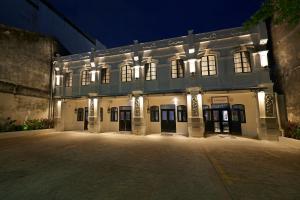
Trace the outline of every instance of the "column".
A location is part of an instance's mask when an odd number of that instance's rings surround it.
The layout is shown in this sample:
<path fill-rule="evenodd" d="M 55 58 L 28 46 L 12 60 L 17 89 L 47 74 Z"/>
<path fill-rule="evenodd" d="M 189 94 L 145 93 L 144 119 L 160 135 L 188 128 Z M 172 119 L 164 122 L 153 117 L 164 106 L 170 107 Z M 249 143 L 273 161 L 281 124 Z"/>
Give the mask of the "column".
<path fill-rule="evenodd" d="M 64 131 L 64 117 L 65 101 L 64 103 L 63 99 L 57 99 L 55 102 L 54 119 L 55 129 L 58 131 Z"/>
<path fill-rule="evenodd" d="M 280 134 L 278 123 L 276 115 L 274 94 L 272 91 L 268 90 L 264 90 L 257 92 L 257 96 L 258 112 L 259 113 L 258 117 L 258 124 L 257 122 L 258 127 L 257 129 L 259 139 L 274 140 L 278 140 L 278 137 Z"/>
<path fill-rule="evenodd" d="M 99 115 L 99 113 L 98 98 L 96 97 L 89 97 L 88 102 L 88 106 L 89 110 L 88 115 L 88 131 L 92 133 L 101 131 L 100 130 Z"/>
<path fill-rule="evenodd" d="M 188 92 L 187 96 L 187 100 L 188 120 L 188 135 L 191 137 L 202 137 L 204 136 L 205 126 L 203 118 L 202 103 L 202 96 L 200 92 L 200 88 L 191 88 L 187 89 Z"/>
<path fill-rule="evenodd" d="M 132 96 L 132 100 L 131 98 L 132 104 L 132 133 L 139 135 L 145 135 L 146 133 L 146 126 L 144 114 L 144 98 L 141 91 L 133 91 Z"/>

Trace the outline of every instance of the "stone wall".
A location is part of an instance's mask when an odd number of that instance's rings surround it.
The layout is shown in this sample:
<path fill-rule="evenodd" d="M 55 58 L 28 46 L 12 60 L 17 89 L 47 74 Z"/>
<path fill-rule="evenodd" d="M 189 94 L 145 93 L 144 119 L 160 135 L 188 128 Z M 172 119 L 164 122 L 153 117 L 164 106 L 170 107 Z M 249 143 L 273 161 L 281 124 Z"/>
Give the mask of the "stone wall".
<path fill-rule="evenodd" d="M 53 56 L 59 49 L 59 44 L 52 38 L 43 36 L 39 34 L 0 25 L 0 106 L 0 120 L 9 117 L 16 120 L 21 123 L 28 118 L 48 118 L 50 74 Z"/>
<path fill-rule="evenodd" d="M 281 25 L 277 25 L 271 24 L 270 28 L 272 40 L 274 62 L 274 68 L 273 73 L 275 85 L 275 90 L 280 93 L 284 94 L 286 107 L 287 117 L 288 120 L 293 122 L 300 123 L 300 59 L 300 23 L 295 26 L 290 26 L 285 24 Z"/>

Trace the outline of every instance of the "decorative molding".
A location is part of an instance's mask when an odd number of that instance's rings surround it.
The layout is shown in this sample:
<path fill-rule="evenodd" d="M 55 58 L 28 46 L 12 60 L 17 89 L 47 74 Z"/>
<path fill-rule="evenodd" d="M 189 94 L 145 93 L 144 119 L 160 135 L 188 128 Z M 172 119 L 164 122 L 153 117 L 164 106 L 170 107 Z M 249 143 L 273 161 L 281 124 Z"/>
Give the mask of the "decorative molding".
<path fill-rule="evenodd" d="M 273 117 L 274 115 L 274 96 L 271 94 L 266 94 L 265 97 L 265 107 L 266 117 Z"/>
<path fill-rule="evenodd" d="M 135 105 L 134 113 L 135 111 L 135 116 L 139 117 L 140 115 L 140 102 L 139 97 L 135 97 L 134 107 Z"/>
<path fill-rule="evenodd" d="M 193 94 L 191 99 L 192 115 L 194 117 L 198 117 L 199 115 L 199 109 L 197 95 Z"/>

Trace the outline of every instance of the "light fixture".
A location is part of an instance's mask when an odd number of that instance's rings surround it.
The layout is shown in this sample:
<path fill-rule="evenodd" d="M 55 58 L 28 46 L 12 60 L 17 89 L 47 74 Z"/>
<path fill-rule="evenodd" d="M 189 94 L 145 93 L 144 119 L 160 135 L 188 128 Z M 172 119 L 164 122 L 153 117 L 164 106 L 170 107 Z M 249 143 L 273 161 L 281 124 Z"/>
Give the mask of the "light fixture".
<path fill-rule="evenodd" d="M 135 65 L 134 68 L 134 73 L 135 79 L 139 79 L 139 70 L 140 66 L 139 65 Z"/>
<path fill-rule="evenodd" d="M 139 59 L 139 57 L 138 56 L 134 56 L 134 61 L 138 61 Z"/>
<path fill-rule="evenodd" d="M 61 76 L 60 75 L 56 75 L 56 86 L 60 86 L 60 78 Z"/>
<path fill-rule="evenodd" d="M 190 48 L 192 49 L 189 49 L 189 54 L 191 54 L 195 53 L 195 49 L 194 48 Z"/>
<path fill-rule="evenodd" d="M 267 44 L 268 40 L 269 39 L 261 39 L 259 43 L 261 44 L 259 45 L 263 45 Z"/>
<path fill-rule="evenodd" d="M 190 59 L 188 60 L 189 64 L 190 73 L 193 74 L 196 72 L 196 59 Z"/>
<path fill-rule="evenodd" d="M 95 75 L 96 71 L 94 70 L 92 70 L 91 73 L 91 81 L 94 82 L 95 82 Z"/>
<path fill-rule="evenodd" d="M 90 63 L 91 67 L 95 67 L 96 66 L 94 61 L 93 61 Z"/>
<path fill-rule="evenodd" d="M 59 67 L 55 67 L 55 71 L 59 71 L 60 70 Z"/>
<path fill-rule="evenodd" d="M 268 55 L 268 50 L 263 50 L 265 51 L 260 51 L 258 52 L 260 56 L 261 67 L 267 67 L 268 65 L 268 57 L 267 53 Z"/>

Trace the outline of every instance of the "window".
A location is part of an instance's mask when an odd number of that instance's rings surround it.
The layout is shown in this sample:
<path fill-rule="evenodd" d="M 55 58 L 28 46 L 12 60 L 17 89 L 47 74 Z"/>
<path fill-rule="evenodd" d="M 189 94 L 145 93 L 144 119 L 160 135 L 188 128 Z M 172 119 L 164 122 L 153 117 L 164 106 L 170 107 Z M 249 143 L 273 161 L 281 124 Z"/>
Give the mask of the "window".
<path fill-rule="evenodd" d="M 187 107 L 184 105 L 180 105 L 178 106 L 177 107 L 177 119 L 178 117 L 177 121 L 180 122 L 187 122 Z"/>
<path fill-rule="evenodd" d="M 110 75 L 109 68 L 102 68 L 101 71 L 101 83 L 104 84 L 108 84 L 110 81 Z"/>
<path fill-rule="evenodd" d="M 151 106 L 150 109 L 150 121 L 153 122 L 159 122 L 159 107 L 157 106 Z"/>
<path fill-rule="evenodd" d="M 121 68 L 121 81 L 124 82 L 128 82 L 132 81 L 132 70 L 130 65 L 123 65 Z"/>
<path fill-rule="evenodd" d="M 217 74 L 216 69 L 216 57 L 214 55 L 210 55 L 208 56 L 204 56 L 202 57 L 200 62 L 201 64 L 201 75 L 204 76 L 208 76 L 215 75 Z"/>
<path fill-rule="evenodd" d="M 155 63 L 146 63 L 145 66 L 145 79 L 148 80 L 156 80 L 156 67 Z"/>
<path fill-rule="evenodd" d="M 72 87 L 72 73 L 70 72 L 68 73 L 66 73 L 65 76 L 65 86 L 68 87 Z"/>
<path fill-rule="evenodd" d="M 240 121 L 242 123 L 246 123 L 245 108 L 245 106 L 241 104 L 234 104 L 236 105 L 232 105 L 232 121 Z"/>
<path fill-rule="evenodd" d="M 77 121 L 83 121 L 84 115 L 84 109 L 82 108 L 78 108 L 77 111 Z"/>
<path fill-rule="evenodd" d="M 244 73 L 251 72 L 250 57 L 250 53 L 247 51 L 242 51 L 234 54 L 234 58 L 235 72 L 238 73 Z"/>
<path fill-rule="evenodd" d="M 183 78 L 184 76 L 184 61 L 181 59 L 176 59 L 178 60 L 173 60 L 171 64 L 172 78 Z"/>
<path fill-rule="evenodd" d="M 103 119 L 103 107 L 100 107 L 100 120 L 102 123 Z"/>
<path fill-rule="evenodd" d="M 81 72 L 81 85 L 89 85 L 91 81 L 91 77 L 89 71 L 90 70 L 85 70 Z"/>
<path fill-rule="evenodd" d="M 116 107 L 112 107 L 111 110 L 111 121 L 114 122 L 118 121 L 118 108 Z"/>
<path fill-rule="evenodd" d="M 211 110 L 210 110 L 208 105 L 204 105 L 202 106 L 203 110 L 204 121 L 211 121 Z"/>

